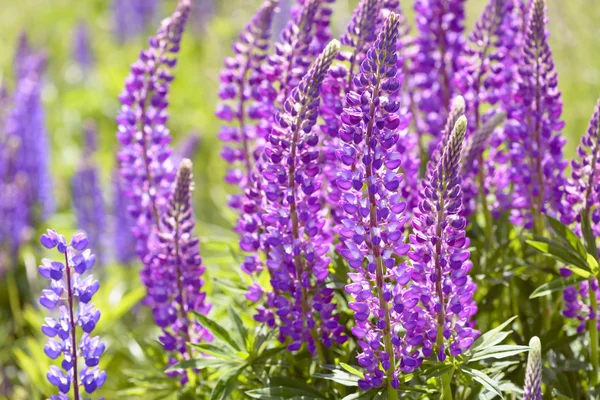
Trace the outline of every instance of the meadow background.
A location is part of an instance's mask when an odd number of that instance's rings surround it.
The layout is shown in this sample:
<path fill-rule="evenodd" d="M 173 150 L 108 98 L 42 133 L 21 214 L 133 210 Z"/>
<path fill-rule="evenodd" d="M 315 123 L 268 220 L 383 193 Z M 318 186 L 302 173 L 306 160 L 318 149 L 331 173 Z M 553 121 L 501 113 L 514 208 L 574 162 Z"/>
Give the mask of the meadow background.
<path fill-rule="evenodd" d="M 101 171 L 106 203 L 109 210 L 112 202 L 112 177 L 117 149 L 115 117 L 119 108 L 118 97 L 131 64 L 145 45 L 147 36 L 157 29 L 160 20 L 174 9 L 175 1 L 161 0 L 152 27 L 146 34 L 121 42 L 116 37 L 112 2 L 107 0 L 0 0 L 0 78 L 11 91 L 14 86 L 12 66 L 19 35 L 26 32 L 34 49 L 45 51 L 49 58 L 43 97 L 46 113 L 46 125 L 51 143 L 54 190 L 58 205 L 56 215 L 30 235 L 36 239 L 45 227 L 52 227 L 69 236 L 76 228 L 71 199 L 70 180 L 80 160 L 84 139 L 84 125 L 90 120 L 98 126 L 98 150 L 94 157 Z M 237 241 L 231 229 L 234 216 L 225 205 L 228 189 L 223 182 L 225 166 L 219 155 L 221 145 L 216 135 L 220 124 L 214 114 L 217 97 L 218 77 L 224 58 L 230 54 L 230 44 L 258 6 L 261 0 L 194 0 L 204 13 L 195 13 L 185 34 L 170 96 L 169 125 L 175 144 L 192 132 L 201 136 L 200 147 L 193 160 L 196 186 L 194 206 L 203 255 L 207 266 L 207 289 L 213 305 L 212 315 L 218 320 L 232 300 L 237 308 L 247 307 L 241 289 L 246 278 L 239 271 L 237 256 Z M 110 375 L 102 393 L 109 399 L 116 398 L 117 393 L 126 398 L 142 398 L 151 385 L 166 385 L 158 363 L 154 363 L 160 352 L 155 340 L 157 331 L 147 310 L 136 305 L 144 293 L 137 276 L 138 265 L 125 266 L 110 263 L 99 273 L 102 286 L 95 298 L 97 306 L 104 313 L 96 332 L 106 340 L 109 349 L 100 366 Z M 44 341 L 38 329 L 44 316 L 37 311 L 37 300 L 43 284 L 36 276 L 36 267 L 40 257 L 46 254 L 33 244 L 21 250 L 18 265 L 7 266 L 0 273 L 0 399 L 37 399 L 51 392 L 44 375 L 49 363 L 42 350 Z M 564 133 L 567 137 L 566 157 L 571 157 L 588 122 L 600 90 L 600 3 L 596 0 L 548 0 L 551 34 L 550 39 L 565 105 L 563 115 L 566 122 Z M 88 71 L 82 71 L 73 59 L 75 30 L 78 23 L 86 24 L 89 30 L 95 65 Z M 336 37 L 344 28 L 357 1 L 337 0 L 334 7 L 333 30 Z M 485 0 L 469 0 L 467 30 L 469 31 L 485 4 Z M 155 382 L 135 370 L 156 364 Z M 287 18 L 285 6 L 275 23 L 275 31 L 280 31 Z M 109 254 L 114 233 L 108 229 L 103 250 Z M 403 1 L 403 6 L 410 19 L 412 1 Z"/>

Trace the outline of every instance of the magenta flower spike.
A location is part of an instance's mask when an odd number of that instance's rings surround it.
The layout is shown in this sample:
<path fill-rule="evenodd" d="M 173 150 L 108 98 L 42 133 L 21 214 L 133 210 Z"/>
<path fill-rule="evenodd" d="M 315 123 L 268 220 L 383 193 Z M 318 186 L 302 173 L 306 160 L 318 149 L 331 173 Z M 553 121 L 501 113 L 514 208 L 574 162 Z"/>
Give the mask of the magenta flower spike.
<path fill-rule="evenodd" d="M 57 387 L 61 394 L 54 398 L 69 398 L 63 395 L 73 393 L 73 400 L 83 399 L 81 389 L 89 394 L 93 393 L 103 385 L 106 379 L 106 372 L 99 370 L 98 363 L 106 347 L 97 336 L 93 337 L 91 335 L 100 317 L 100 311 L 95 308 L 91 302 L 92 298 L 99 288 L 99 283 L 90 275 L 84 276 L 94 265 L 96 258 L 87 247 L 88 239 L 82 234 L 76 234 L 68 244 L 64 237 L 49 229 L 40 239 L 42 245 L 49 249 L 55 248 L 64 255 L 64 262 L 44 259 L 39 267 L 40 274 L 51 282 L 49 289 L 43 289 L 40 304 L 48 310 L 57 310 L 56 315 L 45 319 L 42 331 L 49 339 L 44 348 L 45 353 L 52 361 L 62 357 L 60 367 L 52 364 L 46 378 L 52 385 Z"/>
<path fill-rule="evenodd" d="M 166 207 L 175 177 L 175 172 L 170 158 L 172 150 L 169 145 L 171 137 L 166 126 L 169 88 L 174 77 L 171 71 L 177 62 L 176 55 L 179 51 L 181 38 L 190 10 L 190 0 L 181 0 L 172 16 L 164 20 L 156 35 L 149 39 L 149 47 L 141 52 L 139 59 L 132 65 L 130 74 L 125 81 L 125 88 L 119 98 L 122 106 L 117 118 L 118 128 L 117 136 L 122 145 L 118 156 L 123 186 L 129 201 L 129 211 L 137 221 L 132 230 L 138 241 L 137 252 L 143 262 L 148 253 L 149 239 L 153 231 L 160 227 L 161 216 Z"/>
<path fill-rule="evenodd" d="M 507 124 L 506 133 L 511 145 L 510 149 L 512 210 L 511 220 L 514 224 L 521 225 L 539 234 L 543 229 L 543 214 L 556 215 L 561 213 L 561 198 L 563 194 L 565 161 L 563 157 L 564 137 L 560 134 L 565 122 L 561 120 L 562 102 L 551 50 L 548 43 L 546 9 L 545 0 L 533 0 L 531 5 L 519 70 L 518 88 L 514 96 L 515 106 L 509 113 L 510 120 Z"/>
<path fill-rule="evenodd" d="M 364 390 L 384 384 L 394 389 L 399 386 L 397 364 L 403 362 L 416 366 L 416 361 L 404 353 L 403 343 L 398 335 L 401 325 L 403 287 L 411 280 L 404 263 L 398 264 L 394 256 L 405 256 L 409 248 L 404 242 L 403 228 L 405 223 L 404 211 L 407 207 L 397 191 L 404 176 L 398 171 L 400 164 L 396 147 L 400 132 L 409 126 L 409 116 L 401 113 L 398 98 L 402 77 L 398 75 L 396 48 L 399 22 L 398 16 L 392 12 L 385 22 L 376 41 L 369 49 L 358 73 L 354 78 L 354 88 L 346 95 L 346 107 L 341 117 L 343 124 L 338 136 L 343 144 L 336 154 L 341 165 L 336 182 L 342 193 L 339 206 L 344 212 L 340 230 L 341 255 L 348 260 L 353 272 L 348 275 L 353 282 L 346 286 L 346 291 L 355 298 L 348 306 L 353 310 L 356 324 L 352 331 L 360 346 L 358 363 L 368 371 L 358 385 Z"/>
<path fill-rule="evenodd" d="M 456 122 L 436 168 L 430 171 L 423 184 L 420 203 L 413 222 L 414 233 L 409 236 L 412 249 L 409 254 L 411 265 L 409 271 L 413 284 L 403 295 L 403 300 L 414 307 L 405 314 L 406 342 L 420 344 L 422 357 L 428 357 L 436 350 L 439 361 L 444 361 L 448 353 L 454 357 L 468 349 L 480 333 L 473 328 L 472 318 L 478 310 L 473 297 L 476 286 L 469 275 L 472 265 L 469 259 L 469 241 L 465 234 L 466 220 L 461 215 L 462 200 L 459 169 L 461 152 L 467 125 L 467 118 L 461 115 Z"/>
<path fill-rule="evenodd" d="M 194 353 L 187 344 L 213 340 L 211 334 L 193 318 L 193 313 L 207 314 L 211 306 L 206 300 L 206 294 L 203 290 L 204 281 L 202 277 L 205 270 L 199 250 L 199 239 L 192 234 L 195 226 L 191 201 L 191 193 L 193 189 L 192 162 L 185 158 L 180 164 L 175 185 L 162 219 L 162 230 L 158 235 L 149 276 L 148 296 L 156 324 L 164 331 L 159 339 L 166 351 L 173 353 L 169 364 L 177 362 L 177 353 L 184 359 L 192 359 Z M 187 377 L 183 377 L 184 384 Z"/>
<path fill-rule="evenodd" d="M 318 135 L 313 130 L 318 115 L 321 85 L 331 64 L 339 50 L 339 42 L 334 40 L 326 48 L 297 87 L 292 90 L 285 104 L 283 112 L 278 115 L 264 152 L 263 187 L 266 204 L 263 217 L 266 227 L 264 235 L 270 247 L 266 264 L 270 274 L 273 291 L 268 293 L 265 305 L 260 307 L 255 319 L 272 327 L 279 326 L 279 340 L 287 342 L 289 351 L 298 351 L 306 342 L 308 351 L 315 354 L 320 346 L 330 347 L 334 342 L 341 344 L 347 339 L 332 302 L 333 290 L 325 287 L 324 282 L 327 277 L 330 260 L 327 255 L 332 242 L 332 236 L 324 229 L 325 218 L 322 198 L 320 192 L 321 174 L 318 162 Z M 261 294 L 254 286 L 249 295 Z"/>

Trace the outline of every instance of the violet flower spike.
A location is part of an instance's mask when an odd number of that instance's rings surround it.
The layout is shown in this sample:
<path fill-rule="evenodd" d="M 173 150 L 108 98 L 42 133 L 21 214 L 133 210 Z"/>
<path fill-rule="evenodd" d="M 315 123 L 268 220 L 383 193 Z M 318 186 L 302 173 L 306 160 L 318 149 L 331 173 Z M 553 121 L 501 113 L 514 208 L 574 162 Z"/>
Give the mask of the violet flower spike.
<path fill-rule="evenodd" d="M 324 228 L 325 218 L 321 194 L 321 175 L 318 162 L 318 134 L 313 131 L 318 115 L 321 85 L 331 64 L 339 50 L 339 42 L 334 40 L 326 48 L 297 87 L 292 90 L 284 106 L 284 112 L 276 117 L 277 124 L 273 129 L 264 153 L 263 188 L 266 201 L 264 220 L 266 225 L 265 237 L 270 246 L 267 263 L 274 291 L 267 294 L 266 307 L 259 307 L 255 319 L 272 327 L 279 325 L 279 338 L 282 342 L 289 341 L 288 350 L 297 352 L 305 342 L 310 353 L 316 353 L 320 345 L 330 347 L 334 341 L 340 345 L 348 338 L 343 335 L 344 327 L 337 322 L 339 317 L 335 312 L 336 305 L 332 302 L 333 290 L 325 287 L 324 282 L 327 277 L 330 260 L 326 255 L 332 243 L 332 237 Z"/>
<path fill-rule="evenodd" d="M 356 325 L 352 330 L 361 348 L 358 358 L 359 364 L 366 369 L 365 377 L 358 382 L 363 391 L 386 384 L 394 393 L 399 385 L 397 362 L 406 373 L 419 362 L 404 351 L 404 345 L 398 335 L 403 311 L 402 290 L 410 279 L 404 263 L 397 265 L 394 255 L 403 256 L 409 251 L 403 236 L 405 203 L 398 192 L 403 176 L 398 171 L 400 164 L 396 146 L 400 132 L 409 126 L 409 116 L 399 113 L 400 103 L 397 98 L 402 78 L 398 73 L 396 48 L 399 22 L 397 14 L 391 13 L 360 67 L 360 73 L 354 77 L 354 90 L 346 95 L 346 107 L 341 117 L 343 125 L 339 135 L 343 145 L 337 154 L 341 167 L 336 181 L 343 194 L 339 206 L 345 213 L 340 232 L 341 254 L 355 271 L 349 275 L 353 283 L 346 286 L 346 291 L 355 298 L 348 306 L 355 312 Z"/>
<path fill-rule="evenodd" d="M 125 82 L 125 89 L 119 97 L 122 107 L 117 117 L 118 129 L 117 136 L 122 145 L 118 156 L 124 188 L 129 199 L 130 212 L 137 221 L 132 231 L 138 240 L 137 251 L 142 260 L 148 253 L 148 239 L 154 229 L 159 228 L 161 215 L 166 206 L 176 173 L 170 159 L 172 150 L 169 146 L 171 139 L 166 124 L 167 120 L 168 92 L 174 77 L 171 71 L 177 62 L 176 55 L 179 51 L 181 38 L 190 10 L 190 0 L 181 0 L 172 16 L 164 20 L 156 35 L 149 39 L 149 47 L 141 52 L 140 57 L 131 67 L 131 72 Z"/>
<path fill-rule="evenodd" d="M 429 173 L 421 193 L 421 200 L 413 222 L 414 233 L 409 236 L 412 249 L 409 255 L 411 260 L 410 273 L 414 283 L 404 295 L 405 302 L 410 300 L 420 303 L 407 315 L 408 320 L 405 324 L 408 339 L 418 337 L 422 339 L 422 355 L 428 357 L 436 350 L 439 361 L 444 361 L 448 353 L 454 357 L 462 353 L 470 347 L 479 334 L 473 327 L 474 323 L 471 319 L 478 309 L 472 297 L 476 288 L 469 275 L 472 265 L 469 259 L 469 241 L 465 234 L 466 220 L 460 215 L 462 203 L 459 170 L 461 153 L 467 125 L 467 118 L 461 115 L 456 123 L 436 168 Z"/>
<path fill-rule="evenodd" d="M 541 382 L 542 378 L 542 364 L 541 343 L 538 337 L 535 336 L 531 338 L 529 345 L 529 351 L 526 370 L 525 383 L 523 396 L 523 400 L 541 400 L 542 398 Z"/>
<path fill-rule="evenodd" d="M 185 158 L 180 164 L 175 186 L 162 219 L 163 229 L 157 238 L 157 242 L 149 278 L 152 284 L 148 286 L 148 294 L 155 321 L 163 331 L 159 339 L 166 351 L 180 354 L 185 359 L 192 359 L 194 354 L 188 344 L 212 340 L 212 335 L 193 318 L 192 313 L 207 314 L 212 306 L 206 301 L 206 293 L 202 291 L 204 283 L 203 275 L 205 270 L 199 250 L 199 239 L 192 234 L 195 226 L 191 201 L 191 193 L 193 189 L 192 162 Z M 170 364 L 176 363 L 177 359 L 174 355 L 170 360 Z M 188 379 L 184 376 L 183 383 Z"/>
<path fill-rule="evenodd" d="M 118 169 L 113 171 L 112 186 L 112 234 L 113 238 L 112 242 L 114 249 L 114 255 L 117 261 L 122 264 L 131 264 L 137 258 L 136 249 L 136 245 L 137 241 L 132 232 L 131 227 L 135 225 L 136 221 L 128 210 L 128 206 L 129 200 L 123 187 L 123 183 Z"/>
<path fill-rule="evenodd" d="M 546 8 L 544 0 L 533 0 L 531 6 L 519 71 L 518 89 L 515 95 L 516 106 L 509 114 L 510 120 L 507 124 L 506 133 L 512 143 L 510 151 L 512 199 L 512 209 L 511 222 L 533 230 L 537 234 L 541 234 L 544 222 L 543 213 L 553 216 L 561 214 L 561 198 L 563 194 L 565 161 L 562 156 L 565 139 L 560 132 L 565 125 L 561 118 L 562 102 L 551 50 L 548 43 Z"/>
<path fill-rule="evenodd" d="M 98 337 L 92 337 L 91 335 L 100 317 L 100 311 L 94 308 L 91 302 L 92 298 L 99 288 L 99 283 L 90 275 L 83 277 L 94 265 L 96 258 L 87 247 L 88 239 L 82 234 L 75 235 L 69 243 L 53 230 L 48 230 L 40 239 L 42 245 L 49 249 L 55 248 L 64 255 L 64 262 L 43 259 L 39 269 L 40 274 L 51 282 L 49 289 L 43 289 L 39 304 L 50 310 L 57 310 L 57 316 L 46 318 L 41 330 L 49 339 L 44 348 L 45 354 L 52 360 L 62 357 L 61 366 L 52 365 L 47 375 L 49 382 L 63 394 L 70 393 L 72 385 L 75 400 L 82 399 L 80 387 L 87 393 L 92 394 L 103 385 L 106 379 L 106 372 L 100 370 L 98 366 L 100 356 L 105 352 L 105 346 Z M 78 331 L 82 332 L 78 341 Z M 54 398 L 62 398 L 60 394 Z"/>
<path fill-rule="evenodd" d="M 72 179 L 72 199 L 78 226 L 84 231 L 90 242 L 91 246 L 98 249 L 102 252 L 105 248 L 103 241 L 105 236 L 106 224 L 106 215 L 105 206 L 98 168 L 93 159 L 93 154 L 95 150 L 96 130 L 95 126 L 89 125 L 85 128 L 86 140 L 85 150 L 83 154 L 79 165 Z M 104 265 L 105 257 L 101 256 L 98 259 L 98 265 Z"/>

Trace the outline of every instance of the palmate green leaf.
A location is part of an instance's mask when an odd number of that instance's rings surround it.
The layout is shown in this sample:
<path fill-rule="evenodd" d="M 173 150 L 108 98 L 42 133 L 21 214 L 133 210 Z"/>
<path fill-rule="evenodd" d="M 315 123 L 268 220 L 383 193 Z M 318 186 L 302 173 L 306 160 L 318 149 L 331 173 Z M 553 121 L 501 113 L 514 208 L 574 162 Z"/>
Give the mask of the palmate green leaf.
<path fill-rule="evenodd" d="M 330 374 L 316 373 L 312 375 L 314 377 L 333 381 L 340 384 L 344 386 L 349 386 L 358 387 L 358 377 L 354 375 L 348 373 L 344 371 L 335 370 Z"/>
<path fill-rule="evenodd" d="M 236 385 L 238 377 L 242 372 L 246 365 L 245 365 L 232 369 L 226 372 L 220 377 L 215 386 L 211 392 L 210 396 L 210 400 L 228 400 Z"/>
<path fill-rule="evenodd" d="M 474 380 L 482 385 L 484 389 L 496 394 L 502 398 L 503 398 L 502 392 L 498 385 L 494 380 L 484 373 L 478 370 L 463 366 L 461 369 L 462 372 L 470 376 Z"/>
<path fill-rule="evenodd" d="M 208 343 L 204 343 L 196 344 L 190 343 L 191 346 L 195 348 L 201 352 L 224 360 L 233 361 L 237 360 L 242 361 L 236 354 L 236 353 L 231 351 L 229 348 Z"/>
<path fill-rule="evenodd" d="M 241 345 L 243 349 L 247 349 L 248 339 L 248 331 L 244 324 L 239 315 L 233 308 L 234 307 L 228 306 L 228 315 L 233 324 L 237 338 Z"/>
<path fill-rule="evenodd" d="M 517 318 L 517 316 L 513 316 L 506 321 L 495 328 L 487 332 L 482 335 L 475 341 L 470 349 L 466 354 L 474 354 L 483 351 L 488 348 L 504 340 L 509 333 L 503 332 L 504 328 L 505 328 Z"/>
<path fill-rule="evenodd" d="M 575 251 L 570 249 L 559 243 L 552 240 L 537 236 L 534 236 L 534 240 L 528 240 L 525 242 L 532 247 L 545 255 L 550 256 L 564 263 L 565 264 L 574 266 L 584 270 L 590 271 L 589 267 L 585 259 Z"/>
<path fill-rule="evenodd" d="M 428 379 L 442 376 L 454 369 L 454 365 L 439 363 L 437 363 L 424 369 L 423 374 Z"/>
<path fill-rule="evenodd" d="M 553 231 L 571 247 L 571 249 L 576 251 L 581 257 L 585 258 L 587 254 L 586 250 L 578 236 L 567 226 L 562 223 L 558 220 L 547 215 L 546 217 Z"/>
<path fill-rule="evenodd" d="M 242 351 L 243 350 L 236 341 L 233 340 L 229 332 L 218 323 L 199 313 L 194 312 L 194 314 L 201 324 L 206 328 L 214 335 L 233 348 L 238 351 Z"/>
<path fill-rule="evenodd" d="M 345 370 L 351 374 L 357 376 L 362 379 L 364 378 L 364 374 L 360 371 L 354 367 L 348 364 L 341 362 L 338 364 Z"/>
<path fill-rule="evenodd" d="M 589 213 L 584 209 L 581 216 L 581 224 L 582 234 L 586 244 L 587 252 L 590 254 L 594 255 L 598 254 L 598 251 L 596 242 L 596 238 L 592 230 L 590 222 L 591 221 Z"/>
<path fill-rule="evenodd" d="M 475 354 L 469 361 L 471 362 L 493 358 L 494 359 L 501 359 L 510 357 L 516 355 L 520 354 L 529 350 L 529 346 L 513 345 L 501 345 L 497 346 L 493 346 Z"/>
<path fill-rule="evenodd" d="M 580 276 L 575 276 L 573 277 L 556 279 L 550 282 L 544 284 L 535 289 L 532 293 L 529 298 L 532 299 L 545 296 L 558 291 L 561 291 L 569 287 L 578 284 L 588 279 Z"/>
<path fill-rule="evenodd" d="M 199 370 L 207 368 L 233 367 L 238 363 L 235 361 L 224 360 L 219 358 L 199 357 L 200 358 L 189 360 L 183 360 L 168 368 L 166 372 L 179 371 L 189 369 L 197 369 Z"/>

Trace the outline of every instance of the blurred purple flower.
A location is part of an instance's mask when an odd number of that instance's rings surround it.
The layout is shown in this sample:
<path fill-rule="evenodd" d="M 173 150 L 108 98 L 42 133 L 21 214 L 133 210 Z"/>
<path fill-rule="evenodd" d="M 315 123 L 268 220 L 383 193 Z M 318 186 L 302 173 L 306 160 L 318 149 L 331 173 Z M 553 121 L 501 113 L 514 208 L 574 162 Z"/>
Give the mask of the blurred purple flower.
<path fill-rule="evenodd" d="M 130 39 L 146 33 L 156 17 L 156 10 L 159 4 L 159 0 L 113 0 L 113 4 L 114 32 L 118 40 L 122 43 Z"/>
<path fill-rule="evenodd" d="M 73 49 L 73 58 L 82 70 L 85 71 L 89 70 L 94 67 L 95 59 L 91 44 L 91 40 L 86 21 L 81 21 L 75 26 Z"/>

